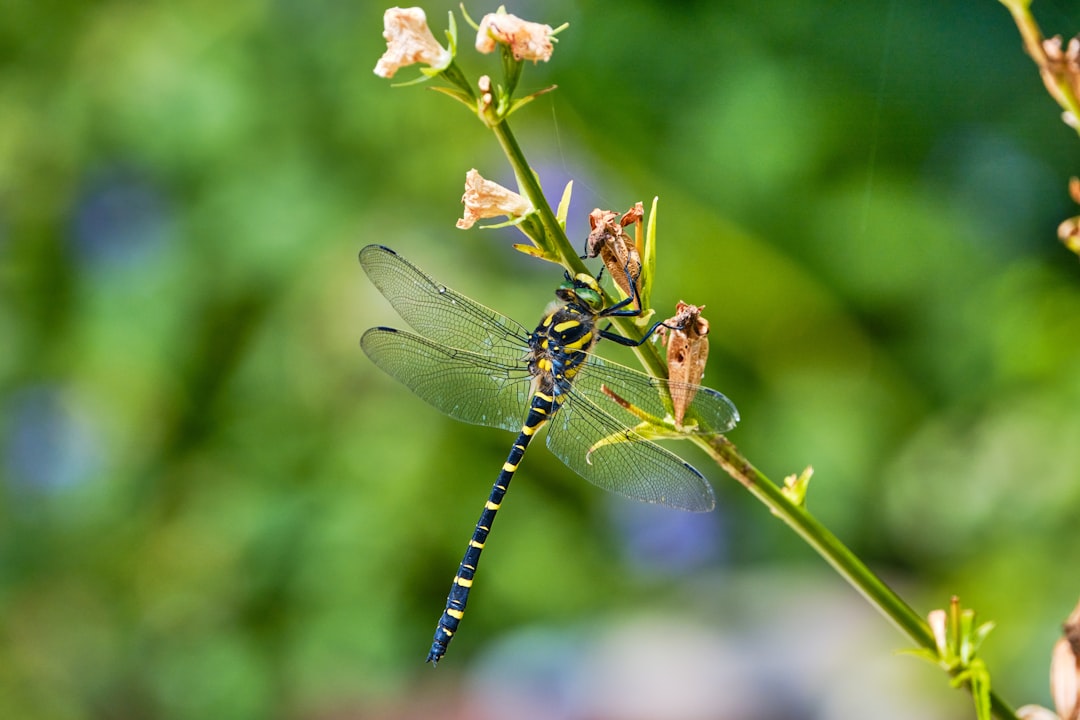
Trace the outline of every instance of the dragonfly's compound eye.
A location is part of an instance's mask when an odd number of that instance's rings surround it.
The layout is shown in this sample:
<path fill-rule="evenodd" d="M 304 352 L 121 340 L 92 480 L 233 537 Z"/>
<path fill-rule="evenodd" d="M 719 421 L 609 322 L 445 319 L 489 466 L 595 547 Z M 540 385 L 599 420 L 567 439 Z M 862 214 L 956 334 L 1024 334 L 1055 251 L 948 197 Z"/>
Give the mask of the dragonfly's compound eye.
<path fill-rule="evenodd" d="M 575 293 L 580 301 L 592 310 L 598 312 L 603 309 L 604 304 L 600 295 L 597 291 L 587 288 L 578 288 Z"/>
<path fill-rule="evenodd" d="M 588 274 L 582 273 L 575 276 L 573 290 L 578 299 L 585 305 L 594 311 L 598 312 L 603 309 L 604 304 L 603 297 L 598 284 L 595 278 Z"/>

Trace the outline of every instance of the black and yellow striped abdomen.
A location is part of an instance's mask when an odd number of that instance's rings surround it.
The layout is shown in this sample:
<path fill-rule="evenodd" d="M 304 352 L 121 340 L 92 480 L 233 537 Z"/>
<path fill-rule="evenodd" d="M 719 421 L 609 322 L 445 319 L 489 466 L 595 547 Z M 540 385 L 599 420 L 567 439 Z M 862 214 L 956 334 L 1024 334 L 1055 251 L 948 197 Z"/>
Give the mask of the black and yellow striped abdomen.
<path fill-rule="evenodd" d="M 578 368 L 587 356 L 586 350 L 597 342 L 593 330 L 594 316 L 563 306 L 545 316 L 531 336 L 529 369 L 534 379 L 534 390 L 527 417 L 491 491 L 452 583 L 446 606 L 437 626 L 427 661 L 436 665 L 444 654 L 463 616 L 479 560 L 495 517 L 502 503 L 509 484 L 533 437 L 554 414 L 565 399 L 565 394 Z"/>
<path fill-rule="evenodd" d="M 437 626 L 427 661 L 436 665 L 444 654 L 464 614 L 466 605 L 480 557 L 496 515 L 501 506 L 508 487 L 532 439 L 536 433 L 550 418 L 558 406 L 554 396 L 538 391 L 533 396 L 528 415 L 491 491 L 452 583 L 446 606 Z"/>

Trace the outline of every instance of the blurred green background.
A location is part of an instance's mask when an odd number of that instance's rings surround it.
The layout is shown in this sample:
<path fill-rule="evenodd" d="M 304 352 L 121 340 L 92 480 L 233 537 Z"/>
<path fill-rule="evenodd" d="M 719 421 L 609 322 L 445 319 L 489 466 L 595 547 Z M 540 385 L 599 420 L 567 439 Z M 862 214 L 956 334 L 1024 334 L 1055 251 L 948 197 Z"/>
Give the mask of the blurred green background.
<path fill-rule="evenodd" d="M 721 507 L 702 517 L 638 505 L 595 490 L 537 445 L 525 462 L 493 534 L 462 631 L 436 672 L 422 662 L 459 557 L 512 436 L 447 420 L 375 369 L 356 344 L 365 327 L 402 324 L 362 274 L 355 255 L 368 242 L 386 243 L 455 288 L 532 325 L 560 274 L 508 249 L 514 231 L 456 231 L 466 169 L 512 184 L 493 137 L 460 106 L 421 87 L 394 88 L 371 72 L 383 49 L 381 6 L 332 0 L 163 3 L 3 0 L 0 20 L 0 718 L 721 718 L 972 717 L 968 704 L 933 667 L 893 652 L 910 645 L 777 521 L 697 452 L 676 446 L 714 482 Z M 655 304 L 704 303 L 713 328 L 708 383 L 732 397 L 744 418 L 730 438 L 774 480 L 813 464 L 810 508 L 923 614 L 956 594 L 998 625 L 984 653 L 1007 700 L 1046 703 L 1049 650 L 1080 591 L 1080 263 L 1055 240 L 1056 223 L 1077 212 L 1064 192 L 1080 146 L 1045 92 L 1005 9 L 995 2 L 672 2 L 508 3 L 508 11 L 554 25 L 569 21 L 550 64 L 525 69 L 524 89 L 560 86 L 514 117 L 514 128 L 554 202 L 569 178 L 576 184 L 569 234 L 583 241 L 588 210 L 661 197 Z M 1048 34 L 1080 30 L 1077 8 L 1040 0 L 1034 8 Z M 472 78 L 497 66 L 475 54 L 461 18 L 461 63 Z M 424 6 L 440 39 L 451 2 Z"/>

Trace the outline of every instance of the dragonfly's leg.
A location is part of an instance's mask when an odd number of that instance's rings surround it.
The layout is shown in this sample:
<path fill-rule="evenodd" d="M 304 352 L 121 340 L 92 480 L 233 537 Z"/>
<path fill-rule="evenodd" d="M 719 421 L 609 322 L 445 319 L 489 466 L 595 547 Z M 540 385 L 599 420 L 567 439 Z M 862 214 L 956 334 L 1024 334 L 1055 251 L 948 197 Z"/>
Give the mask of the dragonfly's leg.
<path fill-rule="evenodd" d="M 615 342 L 621 345 L 629 347 L 637 347 L 643 344 L 651 338 L 658 328 L 662 326 L 674 330 L 681 329 L 677 326 L 668 325 L 665 321 L 658 321 L 651 326 L 643 335 L 641 339 L 637 340 L 625 337 L 612 332 L 605 328 L 598 331 L 601 337 Z"/>

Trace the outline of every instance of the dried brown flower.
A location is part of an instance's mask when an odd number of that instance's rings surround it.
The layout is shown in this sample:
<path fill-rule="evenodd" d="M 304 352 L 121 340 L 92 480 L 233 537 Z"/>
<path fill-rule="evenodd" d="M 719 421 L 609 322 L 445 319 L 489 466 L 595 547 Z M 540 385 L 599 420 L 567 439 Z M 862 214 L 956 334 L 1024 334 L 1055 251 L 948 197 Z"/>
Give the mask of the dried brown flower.
<path fill-rule="evenodd" d="M 700 315 L 704 307 L 687 304 L 681 301 L 677 304 L 675 316 L 665 321 L 665 325 L 661 326 L 662 336 L 667 347 L 667 355 L 669 380 L 695 386 L 699 385 L 704 375 L 709 349 L 708 333 L 710 323 Z M 682 426 L 686 410 L 696 394 L 696 389 L 683 393 L 672 393 L 673 407 L 676 424 Z"/>
<path fill-rule="evenodd" d="M 639 202 L 617 221 L 618 212 L 596 208 L 589 214 L 590 232 L 586 242 L 586 258 L 601 257 L 613 279 L 626 296 L 634 296 L 634 288 L 632 284 L 636 284 L 641 272 L 641 260 L 635 241 L 625 234 L 624 228 L 629 225 L 640 223 L 643 213 L 643 203 Z"/>

